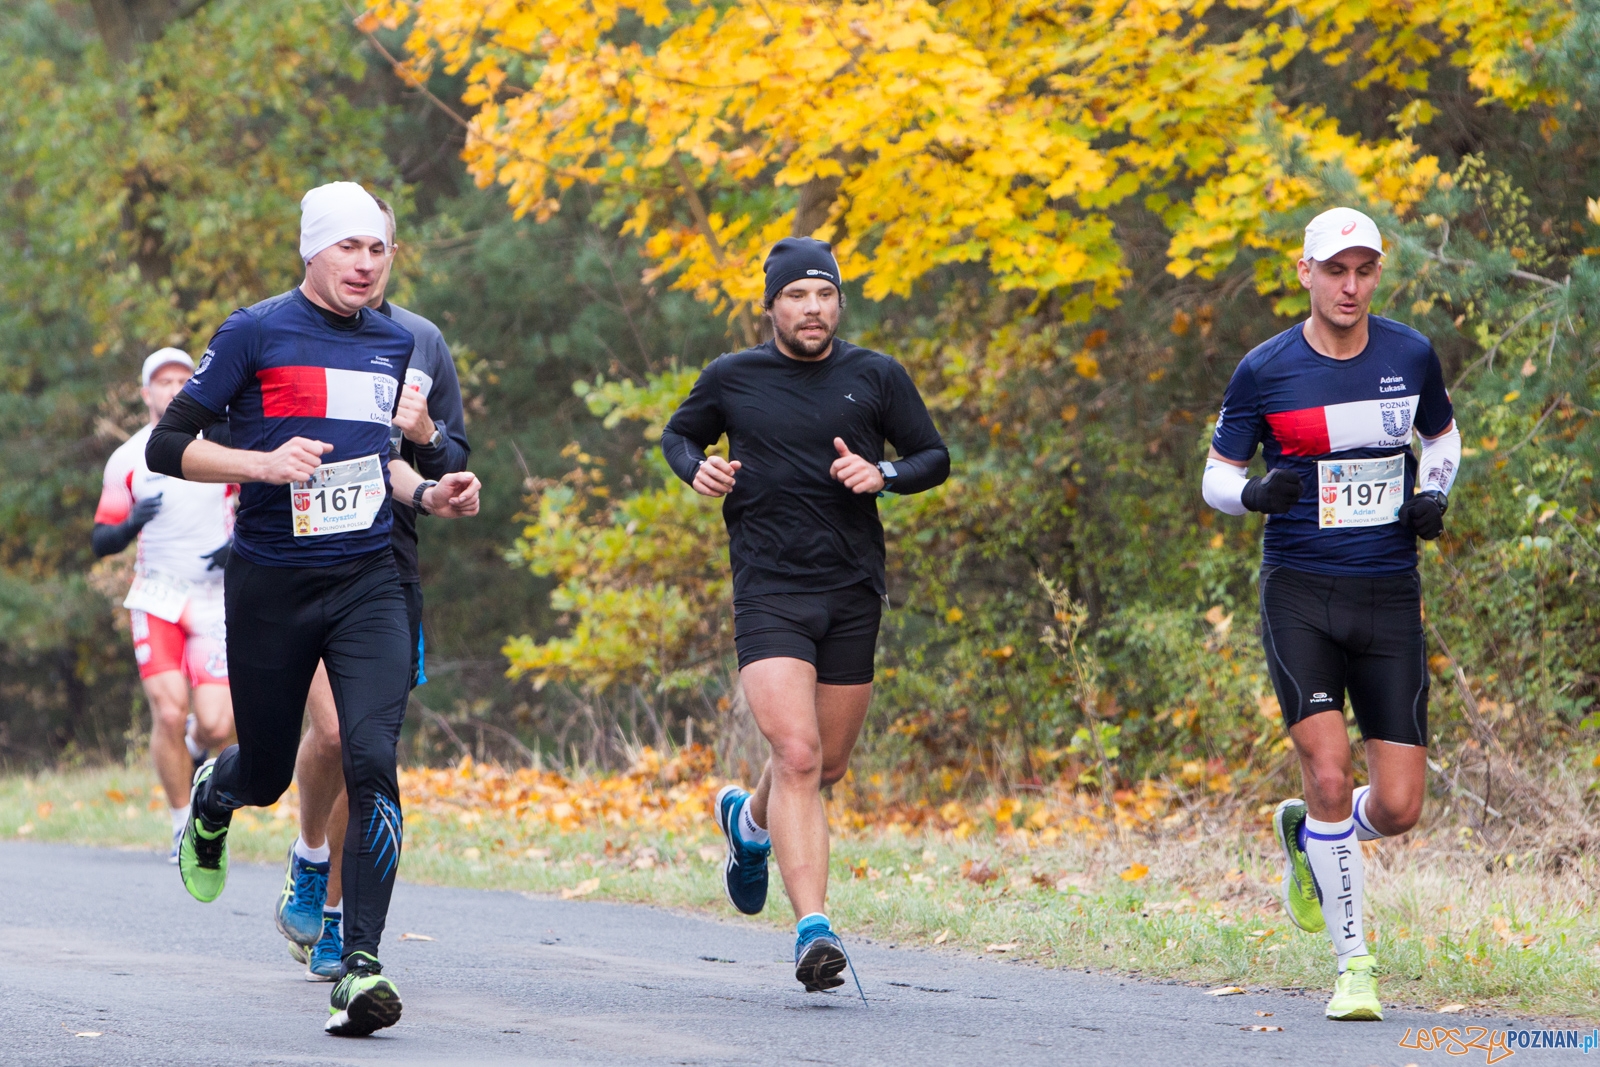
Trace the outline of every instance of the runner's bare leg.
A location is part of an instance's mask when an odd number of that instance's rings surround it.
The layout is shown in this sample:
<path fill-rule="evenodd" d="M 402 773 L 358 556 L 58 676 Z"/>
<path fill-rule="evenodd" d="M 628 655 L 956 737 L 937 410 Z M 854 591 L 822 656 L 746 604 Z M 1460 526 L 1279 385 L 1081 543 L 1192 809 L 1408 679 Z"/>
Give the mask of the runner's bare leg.
<path fill-rule="evenodd" d="M 188 684 L 181 670 L 160 672 L 142 681 L 151 708 L 152 728 L 150 747 L 152 761 L 172 808 L 183 808 L 188 806 L 194 766 L 184 742 L 190 697 Z"/>
<path fill-rule="evenodd" d="M 225 748 L 236 741 L 232 712 L 231 690 L 225 682 L 203 684 L 195 687 L 189 695 L 195 717 L 194 739 L 201 747 L 214 751 Z"/>
<path fill-rule="evenodd" d="M 807 662 L 790 658 L 771 658 L 750 664 L 740 672 L 751 710 L 774 752 L 757 787 L 752 816 L 772 834 L 774 854 L 797 918 L 824 911 L 828 876 L 829 837 L 820 788 L 842 778 L 870 702 L 871 684 L 851 686 L 820 685 L 815 680 L 815 669 Z"/>

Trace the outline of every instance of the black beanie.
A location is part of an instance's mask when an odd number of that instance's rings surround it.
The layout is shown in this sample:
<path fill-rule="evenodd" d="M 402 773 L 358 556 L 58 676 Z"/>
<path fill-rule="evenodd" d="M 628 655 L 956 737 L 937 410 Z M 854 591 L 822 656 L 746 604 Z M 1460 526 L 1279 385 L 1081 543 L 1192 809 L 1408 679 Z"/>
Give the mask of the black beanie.
<path fill-rule="evenodd" d="M 765 261 L 764 268 L 766 280 L 763 303 L 769 307 L 782 288 L 795 281 L 806 278 L 816 278 L 830 282 L 837 288 L 841 286 L 838 266 L 832 253 L 830 244 L 810 237 L 792 237 L 782 239 L 774 245 Z"/>

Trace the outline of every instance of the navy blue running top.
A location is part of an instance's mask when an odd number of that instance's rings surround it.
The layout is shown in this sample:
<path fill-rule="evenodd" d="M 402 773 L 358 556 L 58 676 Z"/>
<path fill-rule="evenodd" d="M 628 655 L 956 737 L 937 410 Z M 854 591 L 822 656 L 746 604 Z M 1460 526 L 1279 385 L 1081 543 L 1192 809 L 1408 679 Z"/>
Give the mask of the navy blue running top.
<path fill-rule="evenodd" d="M 1263 564 L 1322 574 L 1379 575 L 1404 573 L 1416 568 L 1416 537 L 1399 523 L 1353 528 L 1318 528 L 1318 461 L 1363 459 L 1405 455 L 1405 496 L 1414 491 L 1417 464 L 1411 449 L 1412 429 L 1429 438 L 1447 431 L 1454 416 L 1439 360 L 1427 338 L 1400 323 L 1369 315 L 1369 340 L 1363 353 L 1343 361 L 1319 354 L 1307 342 L 1299 324 L 1256 347 L 1240 362 L 1228 385 L 1211 444 L 1219 455 L 1238 462 L 1249 462 L 1260 444 L 1268 470 L 1286 466 L 1301 476 L 1302 498 L 1289 512 L 1267 517 L 1263 541 Z"/>
<path fill-rule="evenodd" d="M 298 435 L 334 445 L 322 459 L 323 464 L 376 455 L 384 475 L 385 498 L 373 524 L 365 530 L 297 538 L 293 534 L 290 487 L 248 482 L 242 486 L 234 533 L 234 550 L 254 564 L 277 567 L 321 567 L 346 561 L 389 547 L 392 518 L 388 499 L 392 417 L 414 344 L 413 335 L 389 317 L 363 307 L 349 329 L 334 325 L 297 288 L 231 314 L 214 335 L 183 393 L 217 415 L 227 413 L 233 448 L 269 453 Z"/>

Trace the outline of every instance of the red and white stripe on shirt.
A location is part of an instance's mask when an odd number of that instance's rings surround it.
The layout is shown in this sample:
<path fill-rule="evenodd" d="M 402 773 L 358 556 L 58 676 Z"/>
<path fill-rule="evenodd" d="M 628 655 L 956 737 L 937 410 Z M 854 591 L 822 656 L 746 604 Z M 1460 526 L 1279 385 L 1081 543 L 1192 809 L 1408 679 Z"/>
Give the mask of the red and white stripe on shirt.
<path fill-rule="evenodd" d="M 389 425 L 396 398 L 397 384 L 392 375 L 312 366 L 280 366 L 264 368 L 256 372 L 261 389 L 263 416 L 270 418 L 308 417 Z"/>
<path fill-rule="evenodd" d="M 1414 395 L 1387 399 L 1367 400 L 1264 414 L 1271 431 L 1286 455 L 1317 456 L 1358 449 L 1404 447 L 1409 444 L 1419 397 Z"/>

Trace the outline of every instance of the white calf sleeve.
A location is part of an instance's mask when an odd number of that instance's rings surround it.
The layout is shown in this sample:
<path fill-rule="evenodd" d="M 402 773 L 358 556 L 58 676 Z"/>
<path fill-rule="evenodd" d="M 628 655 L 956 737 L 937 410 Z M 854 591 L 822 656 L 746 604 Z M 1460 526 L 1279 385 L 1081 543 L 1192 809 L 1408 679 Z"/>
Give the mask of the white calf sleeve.
<path fill-rule="evenodd" d="M 1367 953 L 1362 920 L 1363 898 L 1363 867 L 1360 846 L 1356 838 L 1354 820 L 1350 817 L 1338 823 L 1329 823 L 1307 818 L 1304 824 L 1304 848 L 1320 893 L 1322 910 L 1341 974 L 1350 959 Z"/>
<path fill-rule="evenodd" d="M 1353 794 L 1353 815 L 1356 836 L 1359 841 L 1375 840 L 1386 836 L 1377 831 L 1367 815 L 1366 807 L 1371 790 L 1370 784 L 1358 787 Z"/>

